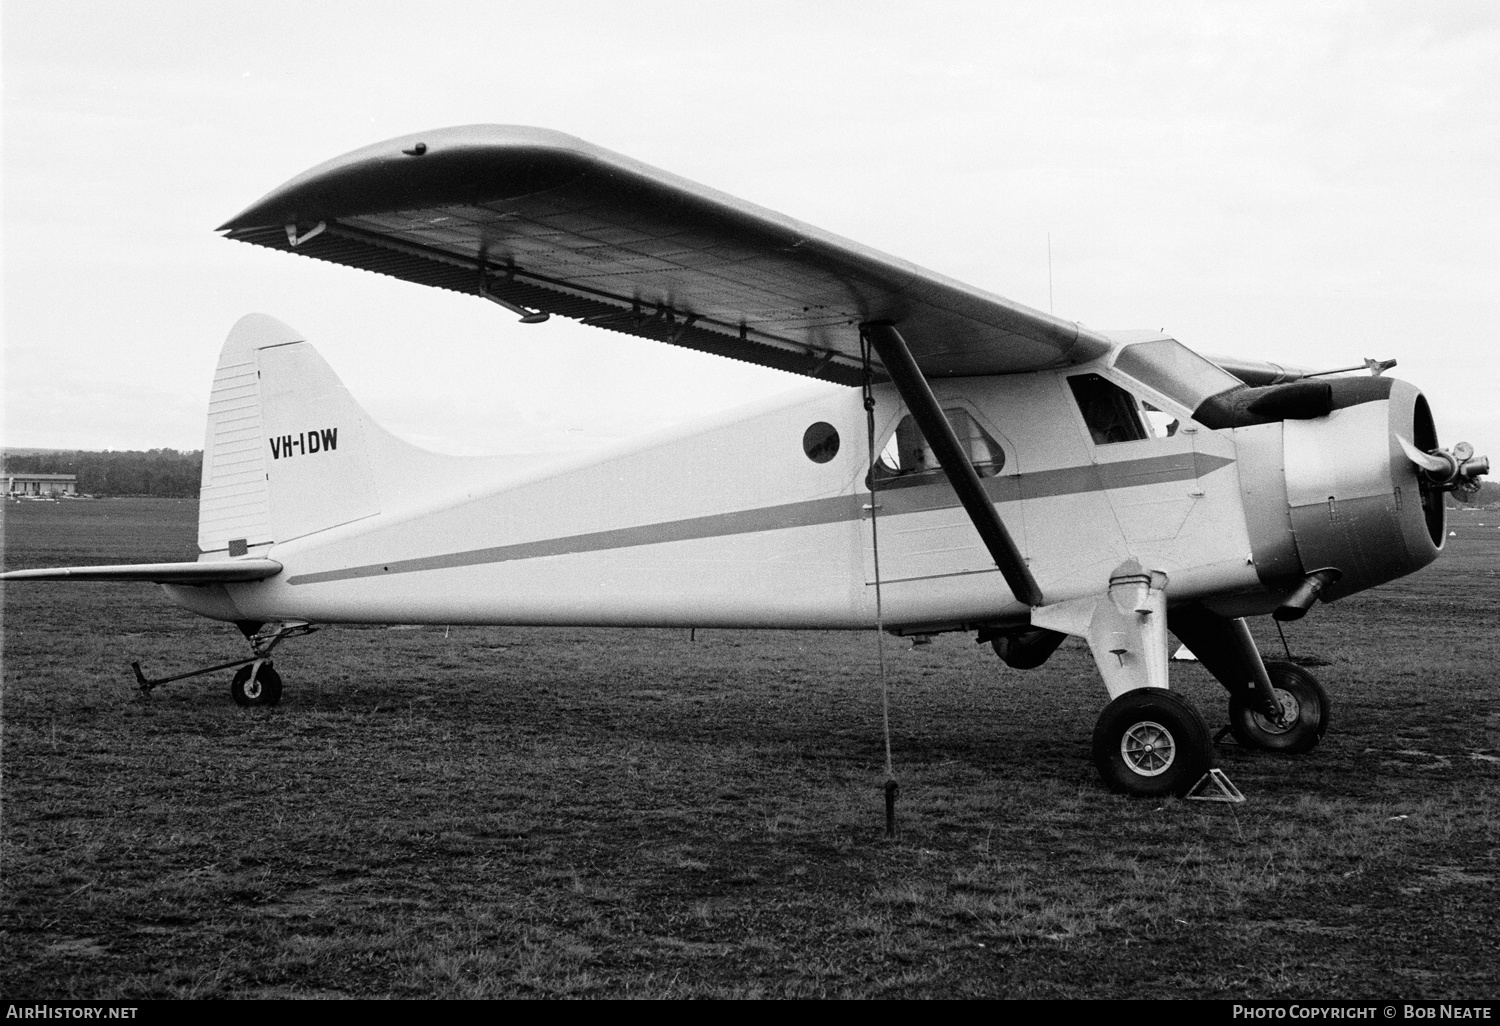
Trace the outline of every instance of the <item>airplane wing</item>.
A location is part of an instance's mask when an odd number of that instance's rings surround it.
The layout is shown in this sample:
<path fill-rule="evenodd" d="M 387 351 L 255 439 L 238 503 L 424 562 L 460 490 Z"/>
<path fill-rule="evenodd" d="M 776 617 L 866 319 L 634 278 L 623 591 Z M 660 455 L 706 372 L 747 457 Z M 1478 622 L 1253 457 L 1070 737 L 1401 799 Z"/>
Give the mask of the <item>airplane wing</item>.
<path fill-rule="evenodd" d="M 162 584 L 200 585 L 243 582 L 267 579 L 281 572 L 282 564 L 272 559 L 237 559 L 202 562 L 188 562 L 29 569 L 0 573 L 0 581 L 23 580 L 63 580 L 84 581 L 151 582 Z"/>
<path fill-rule="evenodd" d="M 996 296 L 562 133 L 519 126 L 472 126 L 433 131 L 387 141 L 326 162 L 289 181 L 220 227 L 227 237 L 461 292 L 485 295 L 507 305 L 579 319 L 588 324 L 849 385 L 862 381 L 858 325 L 867 321 L 893 321 L 927 377 L 1019 372 L 1083 362 L 1109 350 L 1107 339 L 1078 325 Z"/>

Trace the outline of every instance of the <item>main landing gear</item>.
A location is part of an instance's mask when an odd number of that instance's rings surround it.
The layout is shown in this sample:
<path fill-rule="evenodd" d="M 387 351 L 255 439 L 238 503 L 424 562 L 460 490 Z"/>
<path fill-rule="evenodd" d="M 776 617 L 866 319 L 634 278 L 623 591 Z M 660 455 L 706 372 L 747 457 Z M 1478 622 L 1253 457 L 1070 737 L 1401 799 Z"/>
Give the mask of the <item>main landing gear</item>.
<path fill-rule="evenodd" d="M 1308 752 L 1318 744 L 1327 730 L 1330 706 L 1326 692 L 1313 676 L 1294 663 L 1277 661 L 1264 664 L 1278 704 L 1278 715 L 1268 715 L 1245 690 L 1231 690 L 1229 705 L 1230 730 L 1241 745 L 1268 751 L 1295 754 Z"/>
<path fill-rule="evenodd" d="M 1124 693 L 1112 701 L 1100 715 L 1093 736 L 1093 755 L 1097 770 L 1110 789 L 1139 797 L 1161 797 L 1186 794 L 1212 767 L 1212 745 L 1207 725 L 1196 708 L 1182 696 L 1162 688 L 1145 688 Z"/>
<path fill-rule="evenodd" d="M 268 656 L 281 641 L 315 632 L 318 628 L 304 622 L 264 624 L 249 621 L 236 624 L 251 644 L 253 655 L 167 677 L 151 679 L 145 676 L 138 661 L 131 663 L 141 693 L 148 694 L 160 685 L 233 667 L 238 667 L 230 686 L 230 697 L 240 707 L 276 706 L 282 697 L 282 680 Z"/>
<path fill-rule="evenodd" d="M 1244 619 L 1225 619 L 1196 603 L 1171 610 L 1168 626 L 1228 691 L 1230 729 L 1237 741 L 1245 747 L 1287 754 L 1297 754 L 1311 751 L 1326 734 L 1331 706 L 1325 691 L 1312 675 L 1292 662 L 1263 662 Z"/>
<path fill-rule="evenodd" d="M 1213 745 L 1207 725 L 1194 705 L 1168 689 L 1167 632 L 1175 634 L 1228 690 L 1231 729 L 1241 745 L 1280 753 L 1304 753 L 1316 746 L 1328 728 L 1328 696 L 1311 675 L 1291 662 L 1264 663 L 1244 620 L 1224 617 L 1195 602 L 1167 609 L 1165 573 L 1144 568 L 1132 558 L 1111 573 L 1108 592 L 1032 608 L 1029 627 L 998 632 L 996 650 L 1010 666 L 1029 667 L 1042 663 L 1066 634 L 1086 640 L 1112 700 L 1099 717 L 1093 736 L 1093 757 L 1099 773 L 1109 788 L 1131 795 L 1154 798 L 1192 793 L 1213 769 Z"/>
<path fill-rule="evenodd" d="M 1198 710 L 1185 698 L 1168 690 L 1166 574 L 1144 568 L 1132 558 L 1112 572 L 1107 594 L 1079 598 L 1032 609 L 1031 626 L 1044 634 L 997 651 L 1012 665 L 1026 660 L 1026 648 L 1050 651 L 1060 639 L 1047 633 L 1072 635 L 1086 640 L 1112 700 L 1100 715 L 1093 736 L 1094 762 L 1107 787 L 1130 795 L 1153 798 L 1190 793 L 1213 767 L 1213 748 L 1208 728 Z"/>

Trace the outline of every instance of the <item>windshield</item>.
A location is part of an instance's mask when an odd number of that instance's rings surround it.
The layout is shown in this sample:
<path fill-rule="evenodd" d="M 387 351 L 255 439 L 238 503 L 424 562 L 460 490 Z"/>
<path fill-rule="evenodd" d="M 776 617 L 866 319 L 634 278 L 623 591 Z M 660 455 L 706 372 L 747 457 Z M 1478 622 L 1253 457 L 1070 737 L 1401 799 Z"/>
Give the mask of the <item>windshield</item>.
<path fill-rule="evenodd" d="M 1172 339 L 1161 339 L 1153 341 L 1136 343 L 1124 347 L 1115 363 L 1115 368 L 1164 395 L 1178 401 L 1189 410 L 1195 410 L 1205 399 L 1243 385 L 1239 379 Z"/>

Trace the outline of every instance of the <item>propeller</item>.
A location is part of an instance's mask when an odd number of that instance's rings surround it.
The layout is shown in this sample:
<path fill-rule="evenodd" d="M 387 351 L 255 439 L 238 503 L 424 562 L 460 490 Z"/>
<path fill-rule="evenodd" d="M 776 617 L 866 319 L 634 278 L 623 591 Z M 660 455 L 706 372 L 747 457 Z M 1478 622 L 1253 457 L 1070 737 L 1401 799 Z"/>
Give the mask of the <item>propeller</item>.
<path fill-rule="evenodd" d="M 1456 443 L 1451 451 L 1439 448 L 1429 451 L 1423 451 L 1398 433 L 1395 437 L 1408 459 L 1420 469 L 1427 480 L 1444 491 L 1451 491 L 1462 500 L 1471 497 L 1480 490 L 1479 478 L 1489 472 L 1490 464 L 1488 457 L 1475 457 L 1473 446 L 1466 442 Z"/>
<path fill-rule="evenodd" d="M 1432 474 L 1440 474 L 1447 478 L 1455 473 L 1458 465 L 1451 455 L 1440 449 L 1433 453 L 1426 453 L 1399 434 L 1395 436 L 1409 460 L 1420 468 Z"/>

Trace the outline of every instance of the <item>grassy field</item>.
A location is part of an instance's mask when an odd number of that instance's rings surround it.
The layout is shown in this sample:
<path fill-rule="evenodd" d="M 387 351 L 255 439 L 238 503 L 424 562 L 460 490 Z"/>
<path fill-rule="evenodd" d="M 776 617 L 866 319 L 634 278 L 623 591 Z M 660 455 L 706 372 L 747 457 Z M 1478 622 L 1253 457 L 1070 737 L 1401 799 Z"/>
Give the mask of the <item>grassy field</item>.
<path fill-rule="evenodd" d="M 3 821 L 0 989 L 9 998 L 348 996 L 1369 997 L 1494 998 L 1500 991 L 1497 831 L 1500 819 L 1500 690 L 1494 670 L 1500 621 L 1500 510 L 1452 513 L 1448 554 L 1420 575 L 1315 611 L 1288 633 L 1295 654 L 1329 661 L 1317 671 L 1335 703 L 1330 736 L 1310 755 L 1282 758 L 1221 745 L 1219 761 L 1250 800 L 1239 807 L 1123 799 L 1102 788 L 1089 761 L 1090 730 L 1106 696 L 1085 650 L 1070 642 L 1041 671 L 1013 672 L 966 636 L 891 646 L 895 762 L 901 785 L 898 838 L 883 837 L 882 749 L 872 636 L 847 634 L 444 628 L 329 629 L 277 650 L 287 698 L 276 710 L 242 710 L 229 703 L 227 672 L 139 695 L 129 677 L 132 658 L 158 675 L 239 655 L 238 632 L 177 610 L 152 586 L 38 584 L 4 589 Z M 195 503 L 170 499 L 5 504 L 4 547 L 8 566 L 191 558 Z M 1175 683 L 1217 727 L 1226 722 L 1222 690 L 1197 666 L 1174 664 Z M 1268 653 L 1281 646 L 1267 621 L 1254 626 Z"/>

